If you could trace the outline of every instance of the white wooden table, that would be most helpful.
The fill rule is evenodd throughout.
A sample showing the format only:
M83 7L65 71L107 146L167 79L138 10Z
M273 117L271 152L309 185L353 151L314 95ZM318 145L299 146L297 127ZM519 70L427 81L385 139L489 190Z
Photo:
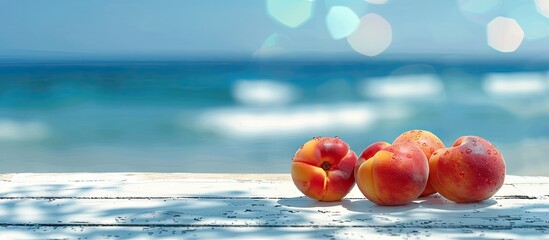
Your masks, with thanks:
M430 238L442 239L463 238L549 239L549 177L529 177L507 176L505 185L493 198L482 203L466 204L455 204L437 195L418 200L409 205L396 207L383 207L375 205L364 198L356 187L343 201L332 203L324 203L306 198L294 187L289 175L237 174L169 174L141 173L67 173L63 174L0 174L0 239L125 239L129 238L146 239L224 239L228 238L249 239L351 239Z

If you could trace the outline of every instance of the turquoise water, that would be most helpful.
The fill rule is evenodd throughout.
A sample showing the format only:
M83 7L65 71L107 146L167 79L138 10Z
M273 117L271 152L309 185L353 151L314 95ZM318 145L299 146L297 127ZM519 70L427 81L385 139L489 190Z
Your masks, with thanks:
M495 143L506 159L509 174L549 176L549 165L544 151L549 145L549 68L542 64L510 63L489 64L483 63L458 64L454 63L376 62L367 63L341 62L336 63L308 62L89 62L85 63L24 63L0 65L0 172L81 172L142 171L169 172L247 172L288 173L290 159L300 145L315 136L338 136L349 143L352 149L359 153L374 141L391 141L403 132L412 129L427 129L438 135L448 147L458 137L464 135L479 135Z

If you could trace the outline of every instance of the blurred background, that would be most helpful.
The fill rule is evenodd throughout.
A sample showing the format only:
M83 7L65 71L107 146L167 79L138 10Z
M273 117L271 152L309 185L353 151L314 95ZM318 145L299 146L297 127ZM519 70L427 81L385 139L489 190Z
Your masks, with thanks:
M461 135L479 135L494 143L504 155L508 174L549 176L549 166L546 152L549 146L549 0L523 1L485 0L481 1L391 0L234 0L227 2L208 0L179 0L85 1L54 0L48 1L0 0L0 172L111 172L115 171L288 173L292 155L305 142L316 136L340 136L358 153L375 141L391 141L403 132L412 129L426 129L438 135L448 147Z

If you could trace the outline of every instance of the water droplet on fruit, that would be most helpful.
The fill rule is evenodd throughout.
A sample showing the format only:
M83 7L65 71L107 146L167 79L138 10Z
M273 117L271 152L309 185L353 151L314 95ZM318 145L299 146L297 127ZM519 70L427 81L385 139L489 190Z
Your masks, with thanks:
M491 150L487 150L486 152L489 156L491 154Z
M424 142L423 144L422 142L422 146L426 146L428 145Z
M407 158L411 158L412 156L409 154L406 155Z
M430 153L433 153L434 152L434 148L430 148Z
M487 183L489 183L489 179L488 178L484 178L484 182Z
M335 139L339 139L339 136L335 136Z
M396 158L396 154L393 154L392 157L392 159L395 159Z
M466 152L468 154L469 154L473 151L471 149L467 149Z
M464 171L460 172L460 177L463 178L464 176L464 172L462 172Z
M497 159L495 156L491 159L494 161L498 160Z
M494 155L497 155L498 153L495 149L494 151Z

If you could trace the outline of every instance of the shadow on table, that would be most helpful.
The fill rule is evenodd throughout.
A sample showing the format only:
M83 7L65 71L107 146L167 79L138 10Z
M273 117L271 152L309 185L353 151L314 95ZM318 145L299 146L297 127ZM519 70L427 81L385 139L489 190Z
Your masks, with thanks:
M429 234L445 234L448 229L457 228L477 233L485 231L512 230L516 227L523 236L540 236L548 231L547 225L549 206L545 204L519 204L502 206L494 200L470 204L456 204L437 196L425 198L404 206L388 207L378 206L365 199L346 199L336 202L320 202L305 197L287 198L259 198L247 191L219 191L213 195L222 197L192 197L120 198L83 197L102 190L117 188L115 183L111 185L105 184L97 187L87 186L75 190L73 185L49 184L20 189L0 195L0 236L4 238L32 238L36 239L53 238L152 238L156 239L169 238L205 238L209 239L230 238L275 238L287 237L310 238L340 238L351 232L360 235L425 237ZM67 190L73 191L72 197L50 198L46 197L30 198L12 198L3 196L24 196L33 191L50 192L52 196L64 196ZM397 233L392 229L399 229Z
M294 197L292 198L284 198L277 201L278 204L288 207L303 208L318 208L323 207L323 208L336 206L340 206L343 204L349 203L351 201L347 199L343 199L339 201L333 202L324 202L313 199L306 197Z

